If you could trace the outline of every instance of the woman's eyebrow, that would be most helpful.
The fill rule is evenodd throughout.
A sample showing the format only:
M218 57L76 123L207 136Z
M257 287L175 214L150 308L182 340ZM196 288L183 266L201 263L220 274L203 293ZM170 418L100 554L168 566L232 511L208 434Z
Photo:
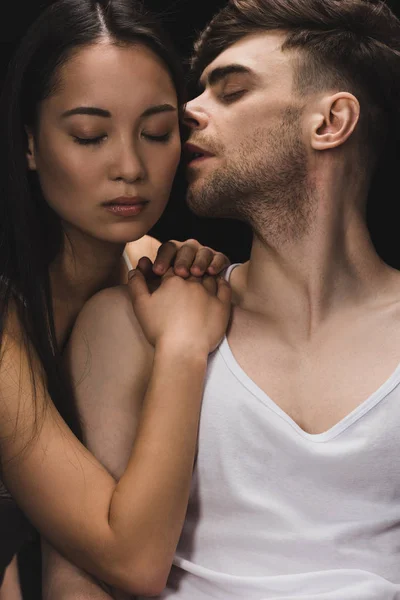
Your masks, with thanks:
M111 118L111 113L107 110L95 107L87 106L81 106L66 111L61 115L63 119L64 118L74 115L80 114L81 115L85 115L98 116L107 118Z
M112 115L110 111L96 107L88 106L81 106L65 111L62 115L62 119L74 115L81 115L98 116L106 118L111 118ZM161 105L155 105L148 108L141 114L141 118L149 117L156 114L167 112L176 112L178 108L170 104L163 104Z
M163 105L158 105L152 106L147 109L143 112L141 116L142 118L152 116L152 115L167 112L176 112L178 108L174 106L169 104L161 104Z

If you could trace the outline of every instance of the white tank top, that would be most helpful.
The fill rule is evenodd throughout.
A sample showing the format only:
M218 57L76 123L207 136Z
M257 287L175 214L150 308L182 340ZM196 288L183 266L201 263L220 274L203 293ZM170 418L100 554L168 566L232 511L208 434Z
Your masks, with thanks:
M125 263L129 272L131 270L133 269L133 266L129 257L125 249L122 256Z
M198 451L187 515L168 585L161 598L180 600L301 600L400 600L400 366L384 384L349 415L325 433L315 435L306 433L251 380L236 361L226 338L210 358L202 407Z

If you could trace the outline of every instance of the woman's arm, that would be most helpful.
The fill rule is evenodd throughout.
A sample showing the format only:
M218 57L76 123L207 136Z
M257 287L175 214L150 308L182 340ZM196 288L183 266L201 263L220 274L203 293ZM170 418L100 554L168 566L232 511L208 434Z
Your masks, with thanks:
M0 600L22 600L22 594L20 586L19 578L17 557L15 556L12 561L7 568L5 572L3 582L0 587Z
M118 481L128 465L134 440L146 387L150 377L154 351L145 338L132 314L132 308L128 295L120 288L105 291L97 295L81 315L66 351L68 370L75 392L75 396L85 435L85 445ZM47 543L43 542L42 578L43 586L43 600L104 600L115 598L114 590L108 594L91 576L68 561ZM119 597L126 600L132 596L119 593ZM131 340L140 341L139 346Z
M168 283L168 303L158 290L154 295L165 312L168 308L171 319L160 319L156 322L177 323L162 332L153 357L135 318L128 298L115 290L108 290L86 305L72 338L80 370L78 390L89 383L85 374L92 372L94 362L99 368L97 382L87 388L98 413L102 411L102 403L115 405L116 394L128 394L131 404L130 412L120 408L125 417L121 433L132 445L132 432L137 427L136 443L111 465L113 439L101 445L100 458L117 477L119 461L129 464L118 484L83 445L76 440L46 395L45 390L37 377L36 398L39 410L43 409L43 421L35 437L35 413L31 378L25 350L15 339L9 339L4 348L0 374L1 409L0 414L0 432L5 482L21 507L43 535L68 558L100 579L134 594L154 595L164 587L185 515L195 450L199 414L208 350L204 344L204 322L208 323L208 332L224 331L229 313L229 300L217 306L216 299L199 291L201 284L187 283L175 276ZM119 342L131 358L126 368L131 376L119 384L120 363L114 361L110 372L100 350L99 338L89 332L96 332L107 346L105 332L116 331L115 348ZM126 318L125 327L113 329L121 313ZM101 402L97 405L100 389L104 390ZM186 327L195 319L195 328ZM113 383L106 381L109 375Z
M44 541L42 541L42 600L115 600L114 596L110 593L91 576L68 561L49 545ZM126 594L125 599L128 600L132 597Z

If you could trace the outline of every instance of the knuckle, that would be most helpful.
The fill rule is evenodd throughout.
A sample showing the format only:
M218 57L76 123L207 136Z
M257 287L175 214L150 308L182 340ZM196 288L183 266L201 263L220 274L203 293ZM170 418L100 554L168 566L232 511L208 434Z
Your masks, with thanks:
M194 267L200 268L204 270L209 264L210 261L205 257L199 257L194 261L193 266Z
M213 251L209 248L201 248L198 253L201 257L202 256L209 258L213 258L215 256Z
M184 247L187 246L197 249L197 248L201 247L201 245L197 240L193 239L189 239L184 242Z
M180 260L176 261L174 266L175 270L180 269L187 269L187 261L181 258Z
M160 254L171 251L171 250L175 250L177 246L175 244L173 241L169 241L165 242L160 246L158 250L158 254Z

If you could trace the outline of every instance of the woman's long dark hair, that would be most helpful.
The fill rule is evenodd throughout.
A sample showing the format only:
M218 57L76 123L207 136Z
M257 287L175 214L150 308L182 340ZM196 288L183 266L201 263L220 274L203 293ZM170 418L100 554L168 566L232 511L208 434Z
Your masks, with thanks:
M0 100L0 143L2 160L0 167L0 352L4 345L4 335L11 306L16 309L26 348L30 356L32 376L34 383L33 354L40 360L45 384L55 405L69 426L81 437L81 431L71 389L63 374L54 323L49 266L62 249L63 237L61 221L48 205L42 195L36 173L28 172L26 156L28 145L25 127L36 130L40 103L56 89L60 68L77 48L89 45L106 36L117 44L142 44L149 48L164 61L176 88L180 106L183 102L183 81L179 62L169 41L154 20L137 0L56 0L43 12L26 33L10 65ZM41 423L36 414L36 427Z

